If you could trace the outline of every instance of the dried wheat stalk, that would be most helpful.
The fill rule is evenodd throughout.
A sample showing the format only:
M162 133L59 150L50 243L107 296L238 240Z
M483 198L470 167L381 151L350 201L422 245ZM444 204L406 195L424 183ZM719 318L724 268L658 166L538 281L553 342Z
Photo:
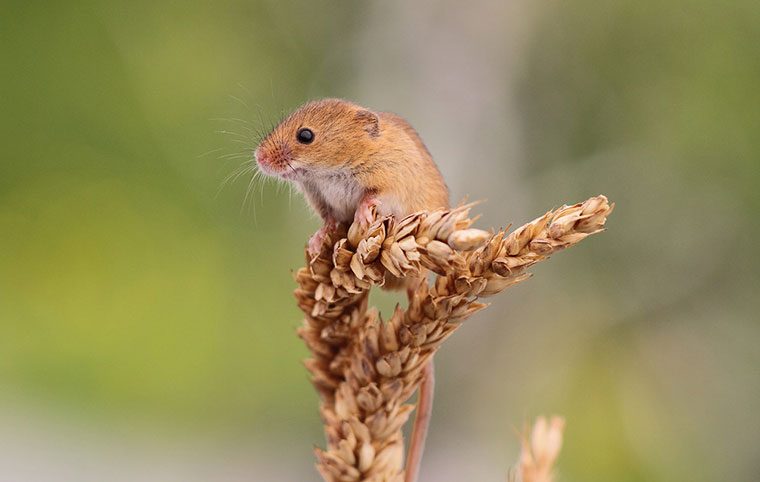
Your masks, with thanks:
M416 213L397 221L392 217L377 217L365 231L355 224L327 235L318 254L307 258L307 266L294 274L298 285L295 295L305 317L299 333L311 351L312 358L304 362L321 397L320 411L324 421L328 445L326 450L315 449L319 472L328 481L400 481L404 480L402 427L415 406L406 403L421 383L423 369L435 352L466 318L486 307L478 298L493 295L529 277L525 270L537 262L600 231L613 207L603 195L552 211L507 235L503 230L496 233L469 228L473 221L468 215L472 205L464 205L451 210ZM418 277L426 268L437 274L431 286L422 277L406 311L397 306L391 318L384 322L375 311L366 309L371 286L383 285L386 273L399 277Z

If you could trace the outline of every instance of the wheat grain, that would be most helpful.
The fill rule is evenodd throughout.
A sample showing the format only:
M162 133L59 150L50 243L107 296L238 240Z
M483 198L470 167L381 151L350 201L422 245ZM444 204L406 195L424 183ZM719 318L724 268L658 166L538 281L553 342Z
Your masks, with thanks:
M423 369L441 345L468 317L486 307L478 298L493 295L529 277L525 270L534 264L600 230L613 207L603 195L572 206L563 206L507 234L502 230L496 233L470 228L473 221L468 216L473 203L448 210L416 213L399 220L389 217L378 217L364 230L357 223L326 235L318 254L307 258L307 266L294 274L298 285L295 295L305 317L298 331L313 355L305 364L321 397L320 413L324 421L327 440L327 450L315 449L320 474L329 481L384 480L404 480L402 428L414 407L406 403L421 383ZM389 320L384 322L374 310L367 310L369 289L384 284L386 272L401 278L417 279L418 286L406 310L398 306ZM437 275L431 285L420 275L426 268Z

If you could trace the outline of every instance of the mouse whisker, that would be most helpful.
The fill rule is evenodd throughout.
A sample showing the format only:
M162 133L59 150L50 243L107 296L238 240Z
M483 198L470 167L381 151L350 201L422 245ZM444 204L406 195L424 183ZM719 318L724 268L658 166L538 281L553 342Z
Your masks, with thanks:
M219 130L214 133L227 135L235 137L240 138L246 141L245 144L251 145L250 144L252 139L250 135L247 135L232 131L224 130Z
M248 159L251 163L254 160L252 154L249 152L236 152L220 156L219 155L219 159L231 160L240 159Z
M197 156L197 158L201 158L207 156L216 152L222 151L224 148L222 147L218 147L220 148L213 149Z
M241 206L241 212L243 212L247 203L251 193L252 187L254 187L255 179L256 181L258 171L253 173L248 183L242 205ZM253 207L253 202L252 205ZM255 208L254 211L255 213Z
M244 107L250 111L251 110L252 110L248 104L246 102L235 96L230 94L228 94L229 97L234 100L241 104Z
M235 123L247 131L252 135L256 133L255 132L254 125L248 121L244 119L236 118L211 118L210 120L212 121L230 123Z
M227 185L234 183L240 177L248 172L252 172L254 170L254 166L252 166L248 160L236 168L228 175L222 180L216 193L214 197L217 197Z

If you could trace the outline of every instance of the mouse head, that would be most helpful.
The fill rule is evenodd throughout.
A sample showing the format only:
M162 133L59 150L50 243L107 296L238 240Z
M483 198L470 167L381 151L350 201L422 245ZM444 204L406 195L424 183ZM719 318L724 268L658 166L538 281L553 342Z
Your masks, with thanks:
M353 103L338 99L325 99L307 103L295 111L281 123L260 143L255 152L255 158L263 172L290 180L298 180L320 171L325 172L349 168L354 162L361 162L372 149L372 141L380 135L378 118L376 114Z

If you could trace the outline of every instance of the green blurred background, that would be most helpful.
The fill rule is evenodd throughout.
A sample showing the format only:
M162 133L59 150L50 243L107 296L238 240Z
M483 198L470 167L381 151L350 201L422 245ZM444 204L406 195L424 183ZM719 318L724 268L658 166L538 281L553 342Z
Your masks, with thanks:
M451 187L452 199L487 198L480 227L525 222L553 207L603 193L618 204L607 231L533 269L537 277L493 299L493 305L466 324L439 354L436 409L422 471L422 481L504 480L520 449L514 429L539 413L559 413L567 418L566 444L559 463L560 481L754 481L760 479L760 401L757 249L760 169L760 3L659 0L460 2L153 1L103 2L4 2L0 21L2 156L0 164L0 481L181 481L317 480L311 447L324 444L314 392L299 361L308 354L294 332L300 318L291 293L306 238L320 225L298 196L274 183L256 184L247 197L248 178L222 184L257 144L255 133L308 99L334 95L405 116L420 131ZM386 310L395 300L385 295L373 298Z

